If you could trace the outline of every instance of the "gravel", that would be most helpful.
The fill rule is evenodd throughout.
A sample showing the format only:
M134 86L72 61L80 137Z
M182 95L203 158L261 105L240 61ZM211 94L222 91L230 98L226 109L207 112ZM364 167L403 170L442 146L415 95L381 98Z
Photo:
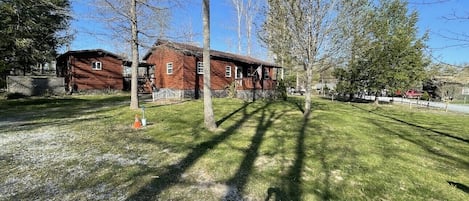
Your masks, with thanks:
M137 156L130 151L126 154L114 153L110 150L102 150L100 144L87 144L86 141L89 136L73 132L66 126L37 125L33 124L26 129L11 129L12 125L20 125L32 123L19 121L14 122L0 121L0 176L0 200L123 200L127 197L126 192L129 184L115 186L100 179L94 179L100 176L115 174L116 170L111 167L124 168L134 166L143 166L147 164L146 156Z

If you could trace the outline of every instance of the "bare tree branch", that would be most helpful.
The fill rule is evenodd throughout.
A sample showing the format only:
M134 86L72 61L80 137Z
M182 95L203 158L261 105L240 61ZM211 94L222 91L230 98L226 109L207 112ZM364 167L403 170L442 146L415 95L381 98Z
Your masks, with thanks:
M410 4L419 5L425 5L438 4L448 2L452 0L415 0L407 2Z

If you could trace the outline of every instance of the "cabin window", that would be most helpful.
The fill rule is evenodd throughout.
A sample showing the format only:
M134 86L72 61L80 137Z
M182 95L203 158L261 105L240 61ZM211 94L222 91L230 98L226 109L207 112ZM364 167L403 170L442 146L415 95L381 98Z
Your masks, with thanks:
M167 74L173 74L173 63L171 62L167 63L166 66Z
M269 68L264 68L263 71L263 78L265 79L269 79Z
M94 61L93 63L92 61L92 67L91 65L92 70L102 70L102 63L98 61Z
M236 66L235 69L235 78L237 79L241 79L243 77L242 74L242 67Z
M203 62L197 62L197 74L203 74L204 73L203 66Z
M225 69L225 77L231 77L231 66L226 66Z
M253 75L253 67L251 66L247 68L247 75L248 77L252 77Z

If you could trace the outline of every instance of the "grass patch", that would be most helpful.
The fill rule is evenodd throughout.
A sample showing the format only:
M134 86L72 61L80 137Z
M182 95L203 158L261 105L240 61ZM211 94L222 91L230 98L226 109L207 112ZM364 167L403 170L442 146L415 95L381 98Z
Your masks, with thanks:
M291 98L287 101L258 101L250 103L235 99L214 99L214 110L219 130L213 133L203 129L203 102L199 100L168 104L144 103L148 126L139 130L132 129L133 117L141 112L128 109L129 96L78 96L69 98L22 100L1 100L0 129L0 172L7 177L0 178L0 200L43 199L78 200L82 199L125 200L314 200L468 200L469 170L469 119L467 115L442 112L417 108L410 110L406 106L394 105L351 104L314 99L312 117L304 121L301 111L302 98Z

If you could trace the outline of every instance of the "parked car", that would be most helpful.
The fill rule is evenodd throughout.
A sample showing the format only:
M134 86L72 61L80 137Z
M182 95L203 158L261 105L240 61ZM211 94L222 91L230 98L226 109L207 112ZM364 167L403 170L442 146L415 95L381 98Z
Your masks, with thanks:
M290 87L288 91L291 95L295 94L296 93L300 93L298 94L302 95L307 92L306 91L303 87L302 87L298 89L294 88L295 87Z
M423 94L422 92L415 90L408 90L408 92L407 90L403 96L405 98L420 98Z

